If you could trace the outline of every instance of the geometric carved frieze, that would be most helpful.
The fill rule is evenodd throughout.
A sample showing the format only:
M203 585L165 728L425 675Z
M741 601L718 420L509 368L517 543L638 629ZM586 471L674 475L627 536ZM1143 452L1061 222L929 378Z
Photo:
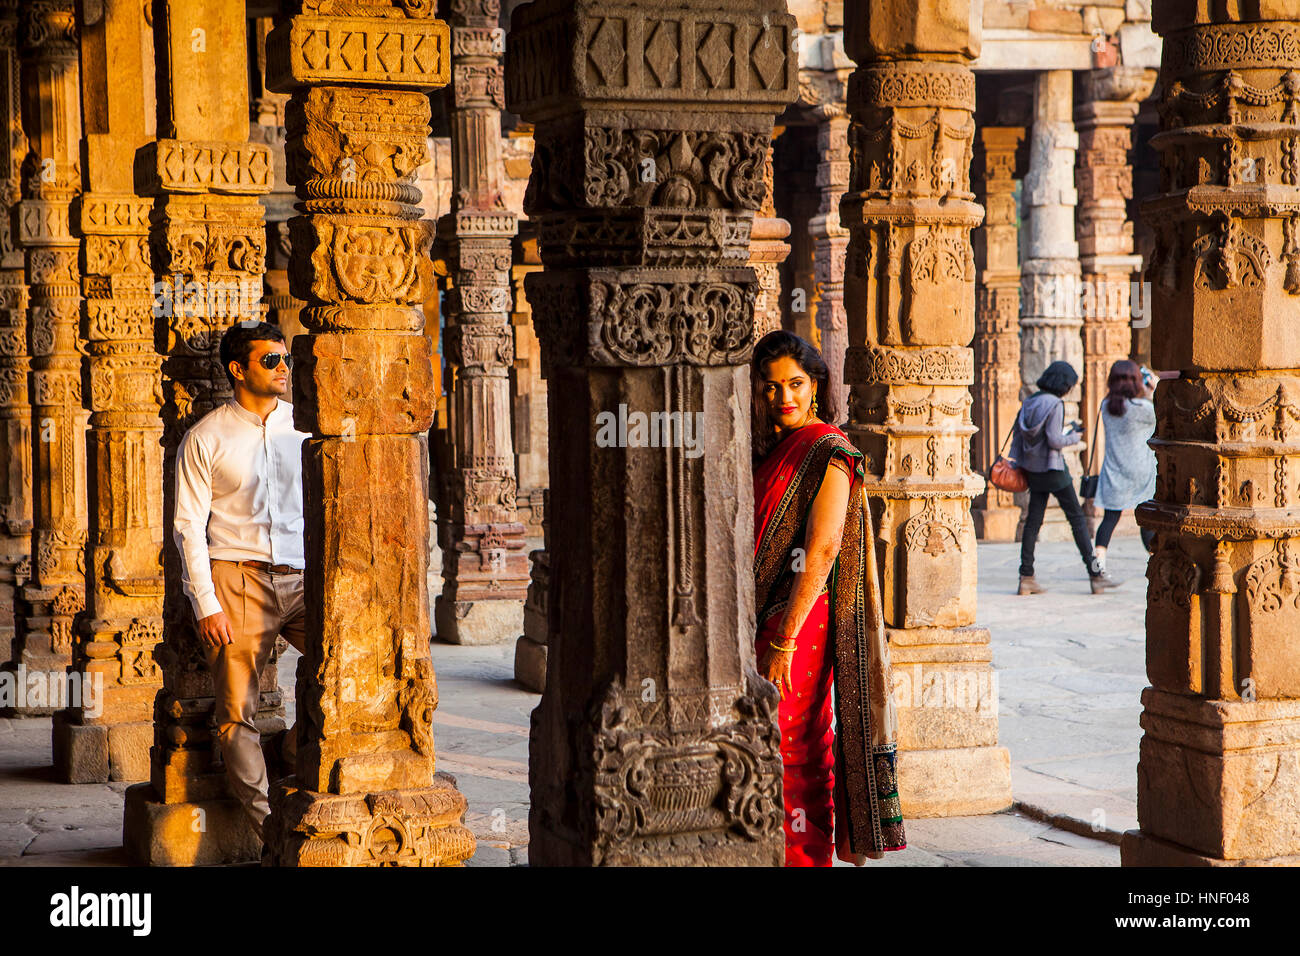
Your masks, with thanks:
M130 235L147 233L149 226L149 215L154 203L151 199L128 194L107 194L99 193L83 195L80 201L80 221L82 233L86 235Z
M755 216L750 210L739 212L727 209L673 209L653 208L547 214L538 217L539 245L544 261L555 267L586 265L684 267L724 264L740 265L746 261Z
M284 93L301 86L333 83L391 88L433 89L445 86L450 78L450 29L445 22L431 18L434 5L424 2L403 2L410 19L364 17L355 14L396 12L388 6L372 8L362 4L338 4L350 8L344 15L322 17L299 15L270 34L267 41L267 88ZM334 13L334 3L320 5L320 11Z
M271 190L272 163L270 146L258 143L238 143L222 141L202 142L161 139L147 147L154 160L151 165L157 176L157 185L170 193L258 194Z

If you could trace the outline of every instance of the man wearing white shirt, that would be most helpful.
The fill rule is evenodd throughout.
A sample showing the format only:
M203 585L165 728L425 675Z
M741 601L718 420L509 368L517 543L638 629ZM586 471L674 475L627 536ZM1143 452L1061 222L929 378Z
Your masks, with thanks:
M281 331L265 322L232 325L220 342L220 359L235 393L232 399L208 413L186 433L178 452L174 535L181 557L183 589L193 608L199 634L215 684L215 717L231 794L240 800L259 834L269 810L267 773L256 724L260 677L269 660L278 634L301 652L304 638L303 568L304 562L301 444L309 436L293 428L292 405L279 398L287 392L290 360Z

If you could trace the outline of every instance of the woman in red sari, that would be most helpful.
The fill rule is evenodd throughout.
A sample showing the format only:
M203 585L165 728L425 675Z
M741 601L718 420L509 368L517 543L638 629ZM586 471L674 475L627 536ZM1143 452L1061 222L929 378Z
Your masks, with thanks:
M794 334L776 330L756 344L752 366L755 505L756 649L760 672L779 688L787 866L827 866L834 850L841 859L859 864L906 846L896 783L896 725L869 511L865 505L863 456L839 429L829 424L829 371L815 348Z

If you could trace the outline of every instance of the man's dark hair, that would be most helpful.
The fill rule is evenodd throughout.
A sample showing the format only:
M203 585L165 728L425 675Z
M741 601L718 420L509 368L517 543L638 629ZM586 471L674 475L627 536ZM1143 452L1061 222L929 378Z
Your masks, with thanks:
M285 341L283 333L274 325L260 321L255 323L237 322L225 331L220 341L219 354L223 370L232 388L235 384L235 380L230 371L229 366L230 361L238 361L240 365L247 367L253 341Z
M1051 363L1035 383L1040 390L1062 397L1070 391L1078 381L1078 375L1074 368L1067 362L1059 360Z

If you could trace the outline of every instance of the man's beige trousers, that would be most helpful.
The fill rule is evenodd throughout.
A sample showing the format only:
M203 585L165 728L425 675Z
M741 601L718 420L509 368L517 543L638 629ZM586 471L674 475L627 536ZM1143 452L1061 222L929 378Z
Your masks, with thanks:
M211 567L216 596L231 624L233 643L217 648L205 647L207 663L213 675L215 687L215 720L231 794L242 803L260 837L263 822L269 813L267 771L255 720L258 708L260 676L269 662L277 636L282 635L296 650L303 651L305 620L302 574L273 574L228 561L212 560Z

